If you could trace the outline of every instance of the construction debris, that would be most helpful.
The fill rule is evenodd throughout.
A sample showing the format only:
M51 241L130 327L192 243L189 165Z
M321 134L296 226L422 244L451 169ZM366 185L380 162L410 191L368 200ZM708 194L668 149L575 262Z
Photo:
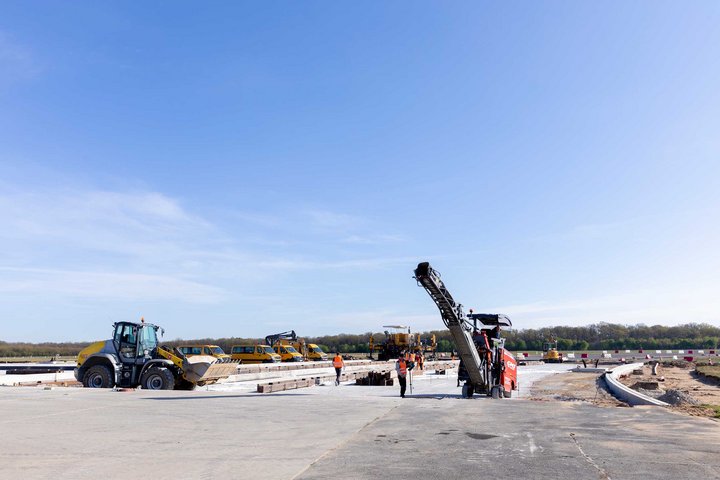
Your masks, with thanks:
M391 386L394 384L393 375L393 371L389 371L383 370L384 371L377 372L373 371L367 372L367 376L356 379L356 385L373 386Z

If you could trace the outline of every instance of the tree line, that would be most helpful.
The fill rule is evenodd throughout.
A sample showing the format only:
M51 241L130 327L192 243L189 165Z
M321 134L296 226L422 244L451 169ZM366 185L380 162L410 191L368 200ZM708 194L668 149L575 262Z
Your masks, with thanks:
M536 329L523 329L503 332L507 348L513 351L539 351L547 339L557 339L559 350L658 349L718 348L720 341L720 328L706 323L692 323L674 326L625 325L606 323L598 323L580 327L559 326ZM0 357L41 356L74 356L91 342L39 343L12 343L0 341ZM362 334L345 334L305 337L306 342L317 344L327 352L354 353L369 353L369 338L372 333L377 344L386 340L383 332L367 332ZM214 339L208 338L188 340L177 339L160 343L176 346L189 343L201 343L217 345L228 353L233 345L252 344L265 341L260 338L227 337ZM456 349L449 330L435 330L421 333L422 341L429 341L431 335L435 333L439 351L446 352Z

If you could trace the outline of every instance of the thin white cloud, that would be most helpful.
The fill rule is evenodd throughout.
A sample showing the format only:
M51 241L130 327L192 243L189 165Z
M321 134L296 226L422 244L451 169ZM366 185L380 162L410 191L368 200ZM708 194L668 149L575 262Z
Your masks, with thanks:
M319 334L354 332L383 331L383 325L406 325L410 327L412 332L419 332L433 330L441 330L445 328L439 314L407 315L391 309L381 309L383 310L339 312L335 312L331 315L318 315L314 317L314 326Z
M254 242L244 242L245 231L231 228L226 231L201 217L191 213L177 200L157 192L117 192L76 188L46 189L23 189L0 183L0 249L7 254L0 260L5 279L0 285L0 292L50 294L110 298L174 299L182 301L220 302L224 299L229 288L237 290L259 281L269 281L291 271L346 269L374 270L415 261L411 258L337 252L333 255L314 248L304 250L273 241L279 235L275 232L254 231ZM321 225L341 224L350 217L325 212L317 216ZM260 214L252 217L275 227L277 223ZM297 225L290 224L283 228L294 229ZM311 236L305 244L314 245Z
M31 53L30 49L17 41L8 34L0 31L0 87L16 81L31 78L39 74L41 70L35 59Z
M167 300L194 303L214 303L223 299L227 295L222 289L193 281L159 275L58 270L46 269L36 269L0 268L4 278L0 280L0 294L16 296L26 294L35 296L41 294L46 297L63 296L92 299L117 299L134 301L159 300Z
M355 228L366 223L364 219L351 215L324 210L307 210L301 213L313 227L336 229L341 230L347 230Z
M539 302L527 304L509 305L489 308L487 312L505 313L511 318L516 328L533 328L552 325L583 325L602 322L628 324L635 324L639 323L668 325L691 322L720 324L720 298L717 294L720 289L720 283L702 284L683 288L661 287L650 290L643 290L620 294L555 302Z
M366 245L379 245L393 243L399 243L405 240L403 236L395 234L370 234L366 235L351 235L343 239L342 241L349 244Z

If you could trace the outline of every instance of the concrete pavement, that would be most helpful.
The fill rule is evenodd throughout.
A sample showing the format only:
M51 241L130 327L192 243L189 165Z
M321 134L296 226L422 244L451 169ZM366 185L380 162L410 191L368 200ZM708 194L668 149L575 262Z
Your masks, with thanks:
M140 391L126 392L73 388L40 389L7 387L0 389L0 465L7 478L55 479L159 477L288 479L293 478L457 478L469 476L558 479L597 478L718 478L720 451L720 424L711 420L682 416L654 407L630 408L602 408L576 403L520 400L460 399L454 376L416 376L414 397L399 399L398 387L322 386L282 393L265 395L240 391Z

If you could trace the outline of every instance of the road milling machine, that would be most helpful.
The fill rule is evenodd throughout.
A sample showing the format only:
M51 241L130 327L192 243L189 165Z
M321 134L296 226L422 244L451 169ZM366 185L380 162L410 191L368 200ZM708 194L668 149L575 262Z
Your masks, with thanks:
M141 323L121 322L113 323L114 331L113 338L93 343L79 353L75 370L75 376L85 387L98 388L127 387L132 388L140 386L144 389L159 390L182 389L191 389L198 385L214 383L237 372L238 363L215 358L208 355L196 355L188 357L178 350L158 344L157 332L165 333L159 326L149 323L141 319Z
M428 262L418 263L414 273L414 278L428 293L439 309L444 323L450 331L461 359L457 383L463 382L462 391L463 397L470 398L476 393L489 395L495 398L510 397L513 391L518 389L517 372L517 362L510 352L504 348L504 339L499 335L502 327L510 328L512 324L509 318L501 314L478 314L472 313L464 314L462 305L456 302L440 278L440 274L430 267Z

